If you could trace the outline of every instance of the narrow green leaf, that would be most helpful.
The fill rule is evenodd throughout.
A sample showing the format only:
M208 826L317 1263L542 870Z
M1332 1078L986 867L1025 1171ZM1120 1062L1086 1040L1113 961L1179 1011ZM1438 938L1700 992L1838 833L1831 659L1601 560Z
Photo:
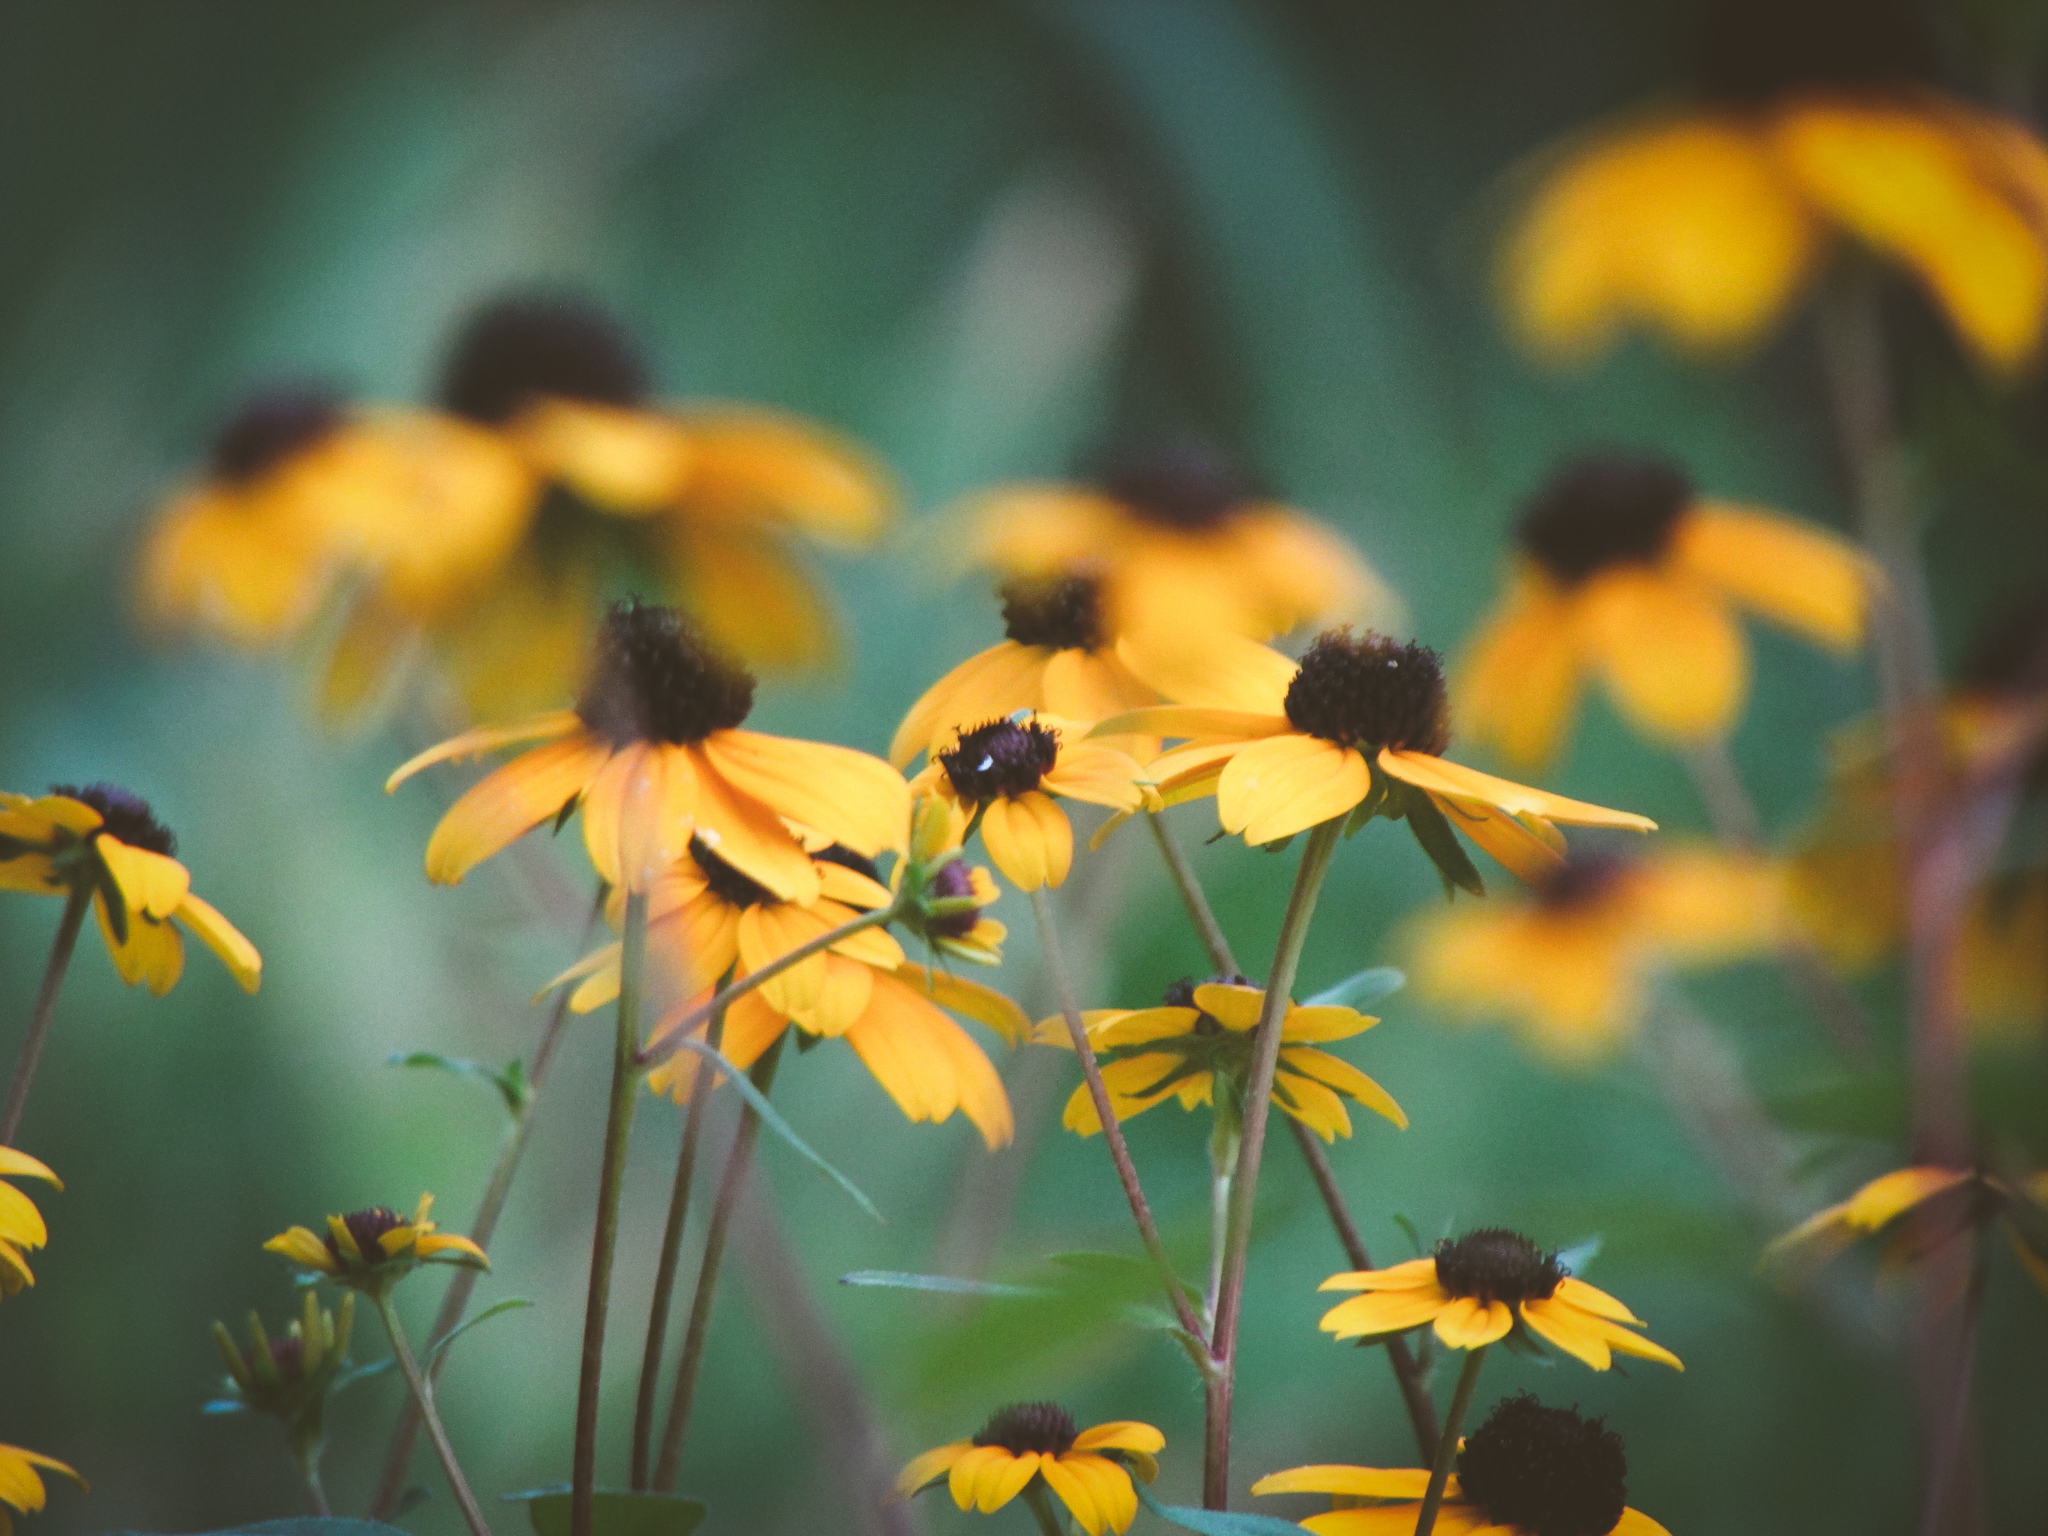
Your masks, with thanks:
M1013 1298L1043 1296L1051 1293L1043 1289L945 1276L889 1271L864 1270L846 1273L840 1277L839 1284L860 1287L890 1288L950 1294Z
M531 1090L525 1079L523 1065L516 1060L502 1072L479 1062L428 1051L418 1051L409 1053L394 1053L386 1059L389 1065L411 1068L429 1068L447 1071L488 1086L499 1095L509 1112L516 1117L524 1110L531 1097Z
M425 1366L431 1370L434 1363L456 1339L481 1323L508 1312L530 1308L534 1303L524 1298L513 1297L504 1299L461 1323L429 1348L423 1357Z
M686 1536L701 1524L709 1510L701 1501L670 1494L600 1489L594 1493L592 1536ZM566 1487L558 1486L505 1495L506 1502L525 1501L535 1536L569 1536L571 1493Z
M352 1367L336 1375L330 1390L338 1392L365 1380L387 1373L394 1369L396 1363L393 1357L386 1357Z
M1276 1517L1257 1514L1203 1510L1186 1507L1161 1505L1144 1484L1133 1479L1133 1484L1138 1498L1150 1512L1176 1527L1195 1532L1200 1536L1300 1536L1301 1526Z
M211 1416L231 1415L249 1411L249 1404L237 1398L219 1398L206 1402L201 1409L202 1413Z
M1482 878L1442 812L1426 793L1404 785L1403 800L1408 823L1418 843L1436 867L1448 896L1461 889L1475 896L1485 896L1485 887Z
M1328 989L1309 998L1305 1006L1342 1006L1355 1008L1392 994L1405 986L1406 978L1402 971L1394 967L1380 966L1359 971Z

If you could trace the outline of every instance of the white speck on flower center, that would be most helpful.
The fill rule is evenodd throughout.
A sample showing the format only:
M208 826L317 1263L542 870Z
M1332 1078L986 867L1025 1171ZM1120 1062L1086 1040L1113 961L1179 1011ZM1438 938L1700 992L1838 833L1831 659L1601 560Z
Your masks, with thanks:
M993 765L993 759L992 755L985 755L977 766L976 772L983 772L989 770Z

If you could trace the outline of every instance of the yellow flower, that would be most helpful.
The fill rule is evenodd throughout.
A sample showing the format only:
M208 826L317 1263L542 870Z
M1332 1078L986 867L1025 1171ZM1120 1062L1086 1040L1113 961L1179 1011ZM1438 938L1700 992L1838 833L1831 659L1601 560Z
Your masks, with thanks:
M1523 340L1541 354L1570 363L1599 354L1631 323L1654 327L1684 347L1715 352L1747 344L1778 320L1839 239L1860 244L1903 266L1917 277L1979 360L1999 370L2014 370L2034 353L2048 306L2048 151L2023 122L1940 95L1923 84L1933 52L1900 0L1830 0L1784 6L1749 0L1710 8L1697 97L1591 133L1556 153L1509 234L1498 271L1502 301Z
M183 973L184 949L180 929L189 930L220 958L246 992L258 990L263 962L256 949L218 911L190 890L190 872L175 858L176 840L143 799L108 783L96 783L80 788L59 785L39 799L0 791L0 888L51 895L90 892L105 942L125 982L145 982L154 995L166 994Z
M47 1228L40 1211L28 1196L6 1182L0 1183L0 1296L11 1295L35 1283L24 1254L47 1244ZM35 1158L10 1147L0 1146L0 1181L11 1178L34 1178L43 1180L60 1189L64 1186L52 1170Z
M1392 610L1396 599L1343 538L1289 507L1253 494L1230 466L1200 444L1170 442L1141 446L1108 465L1097 486L1049 484L1003 487L983 495L973 511L972 553L977 562L1011 576L1040 579L1082 576L1097 580L1102 631L1111 637L1138 636L1168 651L1217 627L1262 641L1305 624Z
M85 1480L69 1466L44 1455L15 1446L0 1444L0 1536L12 1536L13 1524L8 1508L23 1514L40 1512L46 1503L46 1491L37 1469L56 1473L70 1480L82 1490L88 1488Z
M324 1236L297 1225L265 1242L264 1248L307 1270L366 1294L380 1294L423 1262L443 1262L476 1269L489 1269L489 1259L478 1245L465 1236L439 1233L429 1217L433 1195L424 1193L410 1219L384 1206L328 1217Z
M907 714L892 741L889 759L900 768L909 765L920 753L939 754L962 732L988 720L1021 712L1048 714L1083 729L1102 719L1159 701L1117 656L1113 634L1105 627L1100 607L1101 582L1091 576L1015 579L1001 589L1007 639L960 664L927 690Z
M751 709L754 679L707 645L675 610L629 601L611 606L600 628L595 660L576 708L464 734L412 758L387 780L388 791L425 767L522 742L543 742L486 778L458 799L432 833L424 859L430 880L449 884L526 832L581 808L585 846L600 877L613 886L642 892L697 839L727 864L782 898L807 906L821 892L817 870L786 822L796 822L867 857L905 845L910 796L902 778L880 760L849 749L737 730Z
M1163 1006L1138 1010L1096 1010L1082 1014L1091 1042L1101 1060L1103 1078L1119 1122L1177 1096L1184 1110L1216 1102L1220 1078L1225 1101L1217 1109L1241 1122L1244 1091L1249 1078L1254 1032L1264 1003L1264 990L1238 976L1197 984L1185 979L1168 987ZM1353 1130L1343 1099L1351 1098L1405 1130L1408 1117L1379 1084L1351 1064L1315 1046L1361 1033L1379 1021L1347 1007L1290 1004L1282 1024L1282 1048L1271 1094L1272 1103L1330 1141ZM1067 1128L1086 1137L1102 1127L1085 1083L1070 1096L1062 1119ZM1033 1037L1038 1043L1073 1049L1071 1034L1062 1016L1041 1021Z
M1593 1536L1669 1536L1660 1524L1626 1505L1626 1460L1621 1440L1598 1419L1586 1420L1574 1410L1545 1407L1526 1392L1498 1403L1486 1422L1463 1441L1433 1529L1442 1536L1540 1536L1561 1531ZM1426 1469L1383 1469L1338 1465L1300 1466L1262 1478L1251 1487L1254 1495L1318 1493L1332 1496L1333 1510L1299 1522L1317 1536L1411 1536L1431 1473Z
M1054 796L1090 802L1129 813L1146 803L1145 772L1129 755L1103 742L1080 739L1087 733L1053 717L1026 716L1019 718L999 717L958 733L951 747L937 753L912 783L916 793L937 797L953 807L960 831L977 824L991 860L1012 884L1026 892L1062 884L1072 864L1072 828Z
M1447 884L1480 893L1484 885L1450 830L1454 826L1525 881L1562 862L1565 842L1553 823L1654 831L1648 818L1571 800L1478 772L1440 757L1449 740L1444 683L1435 651L1370 634L1354 639L1348 630L1325 632L1298 665L1274 650L1225 636L1211 636L1198 663L1148 677L1176 705L1137 711L1099 724L1097 735L1138 732L1192 738L1153 761L1148 770L1168 805L1214 793L1222 829L1256 845L1278 841L1338 817L1350 817L1353 828L1376 815L1405 820Z
M1615 454L1581 459L1561 469L1529 504L1518 526L1520 553L1508 593L1485 621L1461 672L1457 715L1463 727L1525 767L1549 760L1574 717L1586 674L1597 675L1630 725L1662 743L1687 743L1726 735L1747 698L1751 662L1735 610L1748 608L1842 655L1862 642L1875 568L1844 539L1764 510L1701 500L1681 470L1665 460Z
M1153 1482L1165 1437L1154 1426L1134 1421L1114 1421L1079 1430L1068 1411L1051 1402L1013 1405L996 1412L976 1436L926 1451L907 1464L897 1479L897 1492L907 1498L944 1480L958 1508L992 1514L1022 1494L1029 1498L1043 1489L1055 1494L1089 1536L1126 1532L1135 1517L1137 1502L1132 1477Z
M1334 1274L1319 1289L1365 1291L1329 1310L1320 1327L1340 1339L1384 1336L1431 1323L1438 1339L1451 1348L1474 1349L1514 1334L1524 1339L1531 1332L1595 1369L1607 1370L1615 1351L1684 1369L1677 1356L1631 1329L1644 1325L1617 1299L1571 1276L1555 1258L1523 1235L1491 1227L1438 1243L1435 1254L1384 1269Z
M1414 978L1425 997L1463 1011L1509 1015L1532 1047L1565 1063L1584 1064L1604 1059L1622 1044L1644 1015L1651 977L1666 966L1714 964L1768 951L1786 932L1781 874L1774 864L1755 856L1682 846L1630 860L1608 854L1577 855L1537 880L1531 898L1446 909L1423 918L1415 938Z
M1958 1237L1999 1221L2017 1258L2038 1286L2048 1294L2048 1172L2013 1181L1976 1170L1914 1165L1890 1172L1864 1185L1846 1200L1822 1210L1768 1244L1762 1261L1795 1279L1806 1279L1863 1237L1880 1237L1885 1243L1885 1265L1894 1270L1919 1260Z

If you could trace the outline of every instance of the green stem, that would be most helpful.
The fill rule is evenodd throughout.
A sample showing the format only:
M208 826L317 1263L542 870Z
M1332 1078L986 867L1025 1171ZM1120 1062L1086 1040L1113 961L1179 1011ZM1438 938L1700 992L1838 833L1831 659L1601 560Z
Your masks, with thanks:
M867 912L815 937L764 966L735 980L705 1003L684 1016L678 1024L636 1056L636 1065L644 1070L658 1065L682 1049L680 1042L715 1014L727 1011L734 1002L808 958L860 932L893 921L902 909L899 902Z
M1204 1499L1206 1509L1227 1509L1235 1350L1263 1146L1280 1052L1282 1026L1319 894L1337 843L1343 818L1337 817L1316 826L1308 836L1283 921L1253 1043L1253 1057L1245 1091L1243 1141L1234 1187L1211 1350L1221 1389L1210 1394L1205 1445Z
M303 1446L294 1443L293 1456L301 1475L316 1516L329 1517L332 1513L321 1478L319 1465L321 1453L320 1445Z
M1447 1412L1431 1474L1418 1514L1415 1536L1431 1536L1449 1477L1455 1465L1462 1426L1474 1395L1483 1360L1490 1346L1482 1345L1468 1352Z
M632 1489L642 1492L650 1487L653 1434L661 1367L682 1241L685 1232L706 1102L715 1073L708 1062L696 1062L655 1280L636 1402L632 1451ZM721 1047L724 1016L716 1013L711 1020L707 1042L714 1050Z
M1210 1142L1211 1183L1211 1238L1208 1275L1204 1296L1205 1313L1213 1324L1221 1282L1232 1186L1238 1165L1241 1146L1241 1134L1228 1111L1221 1106L1216 1106Z
M1148 812L1146 819L1211 965L1218 974L1229 975L1241 974L1226 936L1188 859L1161 813Z
M1035 1479L1023 1492L1022 1500L1034 1516L1042 1536L1067 1536L1068 1528L1055 1507L1047 1487L1041 1479Z
M32 1083L53 1020L55 1005L93 895L90 886L79 886L70 890L42 978L30 1024L20 1052L4 1112L0 1112L0 1146L13 1146L24 1113Z
M1182 1328L1193 1340L1206 1341L1209 1332L1182 1288L1157 1229L1085 1027L1062 954L1048 893L1042 886L1029 894L1041 944L1042 954L1107 1145L1143 1243Z
M1970 1274L1956 1331L1958 1354L1953 1367L1943 1425L1938 1433L1923 1504L1921 1528L1924 1536L1938 1536L1950 1518L1950 1504L1958 1470L1963 1463L1969 1431L1979 1321L1988 1280L1990 1251L1984 1229L1971 1233L1972 1255Z
M597 1439L603 1354L625 1161L641 1075L636 1059L649 908L645 893L629 893L624 917L613 1075L600 1179L580 1368L571 1483L571 1536L591 1536L594 1518Z
M397 1364L419 1409L427 1433L460 1511L473 1536L491 1536L490 1529L463 1474L434 1403L433 1388L420 1371L387 1291L376 1294L375 1302L388 1335Z
M719 1272L732 1220L743 1192L761 1121L750 1106L743 1111L721 1181L706 1236L692 1307L652 1482L653 1491L666 1493L674 1490L708 1336L709 1323ZM750 1079L764 1096L771 1090L787 1030L767 1048L749 1073ZM710 1065L700 1062L698 1072L710 1076Z

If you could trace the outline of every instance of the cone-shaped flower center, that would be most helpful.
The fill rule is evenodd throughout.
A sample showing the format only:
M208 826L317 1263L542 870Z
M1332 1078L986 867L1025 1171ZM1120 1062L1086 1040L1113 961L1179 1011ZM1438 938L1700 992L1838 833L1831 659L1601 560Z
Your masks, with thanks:
M301 1336L294 1334L270 1341L270 1352L272 1361L282 1381L287 1384L296 1384L304 1378L305 1343Z
M1596 905L1611 892L1631 867L1630 860L1611 853L1574 852L1566 861L1541 876L1535 884L1534 893L1538 904L1545 909L1561 912L1588 908Z
M1551 1296L1565 1273L1553 1254L1540 1249L1532 1240L1506 1229L1480 1229L1453 1240L1439 1241L1435 1251L1437 1283L1452 1296L1475 1298L1488 1304L1498 1301L1512 1305Z
M1483 1426L1470 1435L1458 1455L1458 1471L1464 1499L1482 1508L1490 1525L1512 1527L1533 1536L1606 1536L1620 1521L1626 1505L1626 1461L1622 1441L1598 1419L1589 1420L1569 1409L1547 1407L1525 1392L1499 1403Z
M970 898L975 894L972 872L963 860L954 859L943 866L931 880L928 889L931 899L950 900ZM964 939L971 933L980 919L981 911L977 906L929 919L925 923L926 932L934 938Z
M249 396L218 429L211 446L210 469L214 478L233 484L248 484L331 435L344 424L343 402L339 393L321 384L280 385Z
M1682 470L1665 459L1616 453L1583 458L1565 466L1529 501L1516 531L1523 549L1559 581L1571 585L1613 565L1653 563L1664 553L1679 517L1694 500L1694 489Z
M620 748L638 740L688 744L742 723L750 712L755 684L749 672L715 650L676 610L631 599L612 604L599 627L592 666L576 710L587 728Z
M644 401L650 389L646 368L635 345L611 315L595 305L565 297L529 295L498 300L474 313L460 332L448 360L441 389L441 402L449 412L488 424L503 424L539 397L554 397L622 407Z
M1195 1034L1219 1036L1231 1033L1209 1013L1201 1010L1195 998L1195 991L1200 986L1210 984L1255 987L1259 984L1242 975L1231 973L1212 976L1203 981L1197 981L1191 977L1183 977L1169 984L1163 994L1162 1001L1165 1006L1196 1009L1197 1015L1193 1028Z
M1104 492L1146 521L1174 530L1193 533L1213 529L1249 498L1250 490L1235 465L1206 445L1188 438L1139 444L1107 456L1097 478Z
M1712 99L1743 105L1759 104L1801 86L1857 91L1881 90L1932 78L1935 56L1929 36L1907 0L1710 0L1699 39L1698 72L1701 89Z
M940 762L959 797L980 805L1000 797L1017 797L1036 789L1057 761L1059 732L1032 719L1021 723L1002 717L958 735L955 746L940 755Z
M1304 657L1285 697L1285 715L1299 730L1346 747L1393 748L1439 755L1449 744L1448 707L1440 659L1435 651L1411 642L1403 645L1371 631L1355 639L1347 628L1323 633Z
M373 1266L384 1262L388 1257L380 1240L384 1234L407 1224L407 1219L389 1208L379 1206L350 1213L341 1218L361 1257L360 1262ZM338 1266L346 1267L355 1261L343 1252L331 1230L325 1240L330 1253Z
M161 823L146 800L118 786L103 781L81 787L53 784L49 792L87 804L101 815L106 831L122 843L169 857L175 857L177 846L175 835Z
M1088 577L1017 579L1000 588L1007 638L1020 644L1059 650L1098 650L1106 642L1099 612L1099 583Z
M1070 1450L1079 1432L1071 1413L1053 1402L1034 1402L1009 1406L997 1411L971 1442L977 1446L997 1446L1019 1455L1034 1451L1056 1457Z

